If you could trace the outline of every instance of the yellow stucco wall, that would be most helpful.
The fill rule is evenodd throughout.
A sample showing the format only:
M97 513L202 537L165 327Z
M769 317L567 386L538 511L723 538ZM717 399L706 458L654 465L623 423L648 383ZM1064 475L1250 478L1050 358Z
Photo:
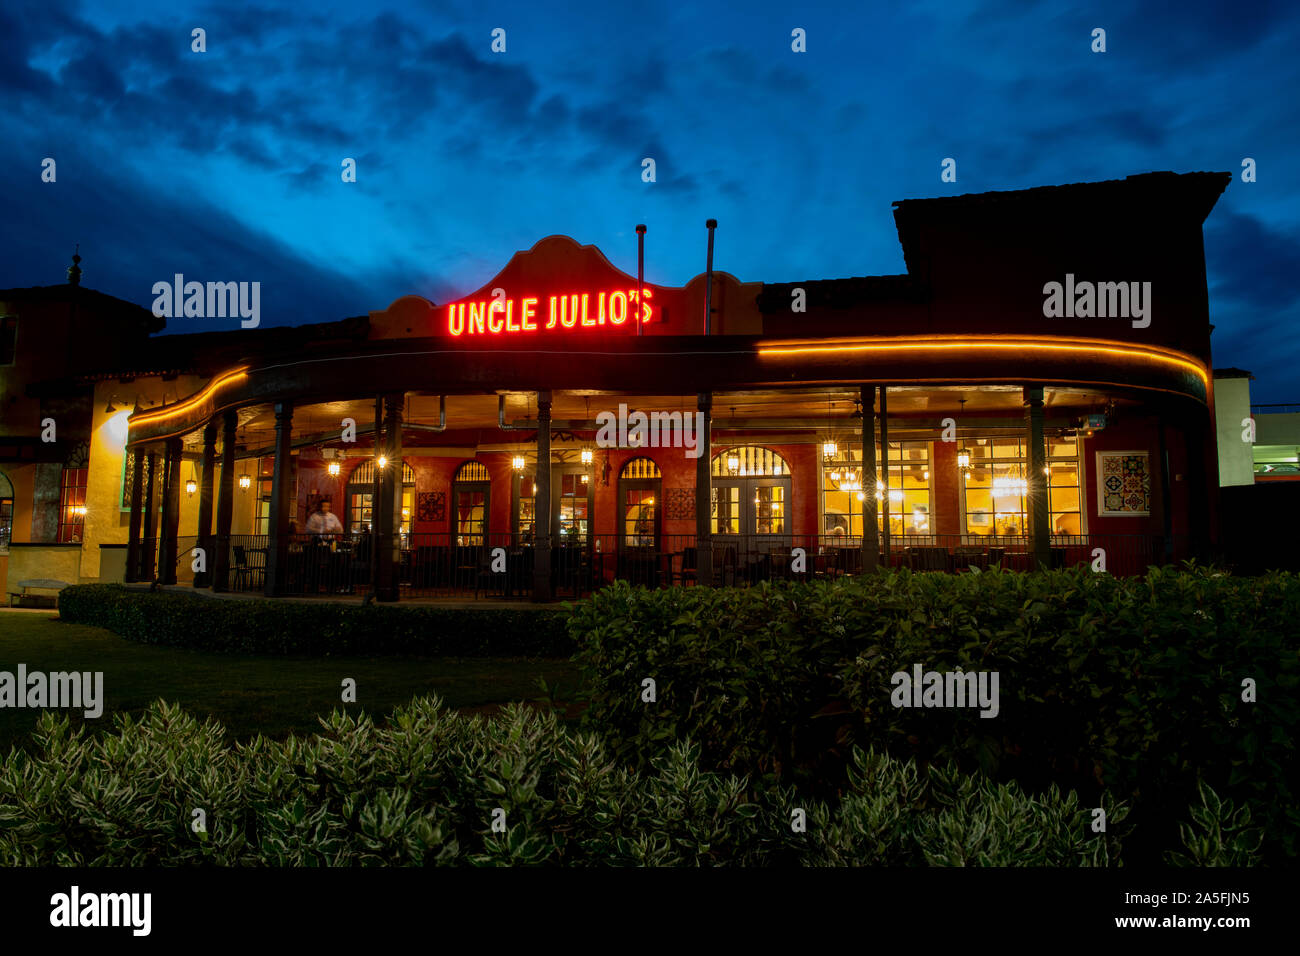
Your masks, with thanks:
M10 548L6 579L6 600L9 593L19 591L18 581L30 579L52 579L74 584L80 583L79 569L82 552L76 548L56 545L46 546L35 546Z
M160 403L165 392L170 400L188 395L202 388L205 380L195 376L183 376L171 382L164 382L159 378L141 378L127 385L114 381L101 382L96 386L90 448L83 556L81 566L82 580L95 580L99 577L100 544L126 543L129 535L129 512L121 510L122 469L125 451L127 413L119 408L125 403ZM199 495L185 495L184 482L193 475L198 480L199 462L183 459L180 474L180 515L179 534L182 544L197 534ZM115 401L120 410L110 415L106 410L109 401ZM190 573L187 559L183 564L185 574Z
M96 384L88 461L86 509L82 552L78 555L74 549L28 550L17 563L8 560L8 570L0 566L0 580L43 577L76 582L95 581L100 577L101 544L126 544L129 534L129 512L121 509L121 495L128 409L138 404L145 408L195 393L203 388L207 381L197 376L182 376L166 383L159 377L143 377L126 384L113 379ZM186 495L183 484L191 477L200 480L198 458L184 457L180 473L180 511L177 577L180 582L192 580L190 548L198 532L199 494ZM30 543L34 472L32 465L4 465L4 472L14 486L15 504L12 541ZM233 499L232 534L252 534L256 512L258 462L252 461L236 463L235 476L248 472L254 479L248 491L241 491L236 480ZM218 459L213 481L219 486L221 471ZM213 525L215 529L216 495L214 486ZM118 409L111 413L106 410L111 401ZM161 519L161 513L155 517L155 528Z

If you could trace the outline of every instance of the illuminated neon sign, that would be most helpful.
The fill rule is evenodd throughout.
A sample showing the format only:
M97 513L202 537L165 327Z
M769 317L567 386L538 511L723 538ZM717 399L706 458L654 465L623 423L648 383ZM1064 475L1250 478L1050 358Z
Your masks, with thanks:
M620 327L635 317L638 300L638 291L634 288L624 291L549 295L544 316L538 313L539 297L528 297L516 299L502 297L474 302L454 303L446 306L446 330L451 335L493 335L542 331L559 331L607 326ZM640 310L642 325L651 322L654 314L651 289L646 286Z

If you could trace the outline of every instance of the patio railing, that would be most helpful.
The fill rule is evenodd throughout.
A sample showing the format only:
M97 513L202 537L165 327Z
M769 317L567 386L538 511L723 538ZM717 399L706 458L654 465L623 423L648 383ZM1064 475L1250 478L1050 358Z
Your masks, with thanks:
M452 597L527 599L533 595L537 553L531 538L506 534L464 535L438 533L403 535L393 561L400 597L421 598ZM557 599L579 597L618 580L648 587L691 586L700 578L699 550L694 535L625 534L561 538L551 547L550 592ZM741 587L764 581L830 579L863 572L862 540L838 535L767 534L763 535L714 535L710 541L714 584ZM367 595L374 579L374 534L323 536L293 535L287 548L283 590L286 595ZM956 573L997 568L1021 572L1036 567L1031 540L1022 536L931 535L894 536L876 551L879 566ZM1048 555L1051 568L1087 566L1116 575L1131 575L1186 557L1187 540L1146 535L1052 535ZM227 590L257 594L266 588L269 539L264 535L238 535L228 538ZM190 581L192 538L178 542L178 581Z

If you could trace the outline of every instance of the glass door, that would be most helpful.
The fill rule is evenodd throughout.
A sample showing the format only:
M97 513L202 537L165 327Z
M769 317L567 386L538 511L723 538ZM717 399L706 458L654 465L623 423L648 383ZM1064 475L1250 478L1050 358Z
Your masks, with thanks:
M477 482L454 485L454 529L457 546L482 546L486 540L489 491L485 484L481 486Z

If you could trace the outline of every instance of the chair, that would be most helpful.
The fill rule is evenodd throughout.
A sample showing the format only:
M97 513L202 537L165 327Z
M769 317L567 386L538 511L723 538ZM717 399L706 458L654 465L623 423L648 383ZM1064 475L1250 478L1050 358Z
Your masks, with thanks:
M504 584L505 573L499 573L492 570L492 549L485 547L479 551L479 561L474 578L474 596L476 600L481 591L491 594Z
M673 576L674 582L684 584L689 581L693 584L698 582L698 552L696 547L685 547L681 553L681 567Z
M234 574L232 585L232 590L241 590L241 582L245 582L253 587L264 585L265 567L255 565L248 560L248 549L242 545L233 545L234 563L232 570ZM260 582L256 585L252 584L255 580Z
M569 590L575 598L580 595L583 583L590 566L586 558L585 548L579 545L560 545L552 548L552 557L551 572L553 593L559 590Z
M862 573L862 550L858 548L836 548L836 567L840 574L847 575L856 575Z
M482 564L484 549L478 545L456 546L453 560L454 568L453 587L459 590L467 590L472 582L476 583L475 591L477 595L477 580L480 568Z
M959 571L972 567L982 570L987 570L989 563L989 554L982 545L959 545L954 550L954 568Z
M795 573L792 568L793 559L789 550L771 550L768 555L768 566L771 580L790 580L796 577Z
M534 549L530 547L516 547L507 553L507 569L505 585L506 596L511 597L515 596L516 592L521 596L529 593L533 587L534 557Z
M732 585L736 583L738 568L737 554L735 546L725 546L712 549L713 569L715 583L725 585L728 572L730 575Z

